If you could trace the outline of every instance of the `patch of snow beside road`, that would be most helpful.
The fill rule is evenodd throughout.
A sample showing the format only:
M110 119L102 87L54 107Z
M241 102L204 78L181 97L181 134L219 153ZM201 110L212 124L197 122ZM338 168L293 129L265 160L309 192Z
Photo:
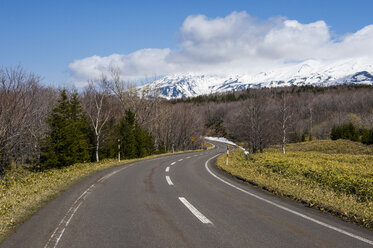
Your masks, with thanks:
M228 144L233 145L243 150L245 155L249 155L249 152L247 151L242 147L227 139L223 137L203 137L207 140L218 142L224 143Z

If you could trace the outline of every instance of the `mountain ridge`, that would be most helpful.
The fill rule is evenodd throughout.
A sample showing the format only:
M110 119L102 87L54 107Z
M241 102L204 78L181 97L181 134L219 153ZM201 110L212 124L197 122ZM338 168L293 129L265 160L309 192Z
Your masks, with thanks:
M173 99L193 97L197 96L243 90L250 88L297 86L311 85L312 86L326 86L352 84L362 84L373 85L373 60L369 59L351 59L347 60L328 63L312 60L305 61L301 63L288 65L268 71L264 71L257 73L234 75L218 75L191 73L168 75L142 87L149 87L157 90L160 97L169 100Z

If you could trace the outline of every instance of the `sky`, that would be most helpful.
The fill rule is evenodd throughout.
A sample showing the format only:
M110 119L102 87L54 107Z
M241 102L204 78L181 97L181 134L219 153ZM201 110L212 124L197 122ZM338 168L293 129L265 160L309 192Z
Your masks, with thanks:
M111 67L119 67L124 79L133 81L176 73L248 73L286 64L310 59L319 60L340 60L345 58L364 57L373 58L373 18L371 14L373 7L373 0L338 1L334 0L271 0L251 1L247 0L163 1L125 1L103 0L76 1L0 0L0 67L11 67L20 65L27 71L42 76L44 84L58 87L72 84L81 88L90 80L96 80Z

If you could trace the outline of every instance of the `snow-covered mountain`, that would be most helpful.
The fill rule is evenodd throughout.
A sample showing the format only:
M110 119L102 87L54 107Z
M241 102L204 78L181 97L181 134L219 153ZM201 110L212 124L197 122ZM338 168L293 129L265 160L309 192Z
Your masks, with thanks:
M317 86L325 86L347 84L366 84L373 85L373 59L364 58L366 59L359 58L327 63L313 60L309 60L298 64L288 64L272 70L253 74L231 75L212 75L208 74L204 75L191 73L166 76L147 85L156 89L162 98L171 99L191 97L216 93L221 93L234 90L243 90L249 88L271 87L294 86L310 85Z

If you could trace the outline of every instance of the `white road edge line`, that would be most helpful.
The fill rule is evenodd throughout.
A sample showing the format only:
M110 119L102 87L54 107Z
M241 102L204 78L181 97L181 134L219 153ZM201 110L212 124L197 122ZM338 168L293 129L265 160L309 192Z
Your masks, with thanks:
M137 163L133 163L115 171L108 174L98 180L84 191L74 202L60 222L52 234L50 238L47 242L44 247L45 248L51 247L56 248L62 236L65 231L71 220L86 197L90 192L91 189L95 187L95 184L103 181L107 179L117 173L123 170L133 166L137 165Z
M206 224L214 224L200 212L191 204L183 197L179 197L179 199L193 214L194 215L203 223Z
M166 176L166 180L169 185L173 185L173 184L169 176Z
M213 144L209 142L205 142L207 143L213 146L212 147L211 149L214 149L216 146Z
M166 167L165 171L168 172L169 172L170 167Z
M173 162L173 163L170 164L173 165L177 162Z
M205 166L206 170L213 176L217 179L230 186L238 190L251 196L267 203L283 210L286 211L303 218L320 225L346 235L371 245L373 245L373 241L346 231L334 226L328 224L298 212L290 209L286 207L263 198L259 196L242 189L228 182L214 174L209 168L208 166L208 162L221 154L217 154L206 161Z
M118 170L116 171L115 171L109 174L104 176L97 181L97 182L101 182L109 178L118 172L120 171Z
M68 211L57 227L48 241L44 247L51 247L48 245L52 244L54 248L57 247L58 244L66 228L69 224L72 218L82 203L81 201L76 207L74 207L79 200L84 197L85 197L88 192L88 190L92 188L93 185L87 189L87 190L83 192L81 196L75 201L73 205ZM52 242L53 242L53 239L55 239L54 246ZM62 226L63 228L60 232L59 230ZM56 236L57 234L58 236L58 237Z
M70 217L67 221L64 228L63 229L58 237L56 241L56 243L54 247L56 247L63 234L70 222L73 216L74 216L78 209L81 205L84 202L80 202L78 206L73 210L73 212Z

